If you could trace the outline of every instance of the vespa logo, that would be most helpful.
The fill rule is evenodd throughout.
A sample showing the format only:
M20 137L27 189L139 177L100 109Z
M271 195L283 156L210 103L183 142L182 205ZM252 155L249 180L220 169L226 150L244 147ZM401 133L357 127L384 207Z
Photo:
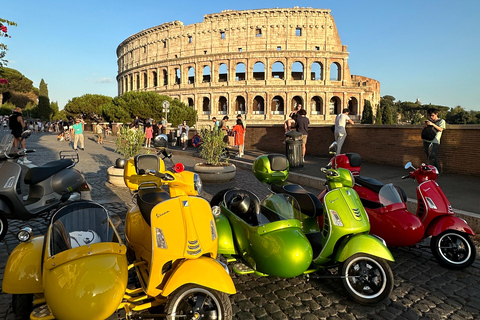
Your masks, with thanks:
M158 218L170 212L168 211L164 211L166 212L156 214L156 218Z
M340 198L337 198L333 200L329 200L330 203L332 204Z
M13 186L15 178L15 176L13 176L9 178L3 188L5 189L10 188Z
M183 201L183 206L185 207L189 207L189 205L188 201Z

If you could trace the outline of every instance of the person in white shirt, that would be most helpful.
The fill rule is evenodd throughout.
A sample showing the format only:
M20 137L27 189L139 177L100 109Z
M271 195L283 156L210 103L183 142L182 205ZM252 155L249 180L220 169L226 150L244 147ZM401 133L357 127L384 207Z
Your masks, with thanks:
M342 114L337 115L336 119L335 120L335 130L334 134L335 136L335 140L337 143L337 154L341 154L341 149L345 140L347 135L345 127L347 123L354 124L354 121L350 119L351 118L347 115L349 114L349 110L348 108L344 108Z

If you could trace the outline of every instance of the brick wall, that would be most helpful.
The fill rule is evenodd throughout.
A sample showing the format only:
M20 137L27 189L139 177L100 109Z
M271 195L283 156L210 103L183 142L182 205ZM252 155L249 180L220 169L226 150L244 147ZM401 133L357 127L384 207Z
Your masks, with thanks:
M342 149L343 152L354 152L360 154L366 162L402 166L408 161L418 164L426 160L423 150L423 143L420 137L422 126L381 125L357 125L347 127L347 138ZM480 157L480 149L478 145L480 141L480 126L448 125L442 136L439 156L441 171L451 173L480 176L480 171L477 167L477 162ZM285 153L284 137L284 127L277 125L269 126L247 125L245 148L270 152ZM307 155L328 157L328 147L334 140L334 136L329 126L310 126L307 147Z

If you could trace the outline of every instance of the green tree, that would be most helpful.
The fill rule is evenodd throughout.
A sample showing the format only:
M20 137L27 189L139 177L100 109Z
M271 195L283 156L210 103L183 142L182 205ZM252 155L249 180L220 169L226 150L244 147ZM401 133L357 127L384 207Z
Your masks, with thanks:
M375 124L380 125L382 124L382 109L381 105L378 105L377 107L375 120Z
M50 120L52 115L53 115L53 112L50 106L50 102L48 94L48 89L47 85L43 79L42 78L39 87L39 102L36 111L36 116L44 120Z
M363 124L373 124L373 112L371 104L369 100L364 100L364 109L362 113L362 117L361 122Z
M80 97L75 97L68 101L64 108L66 113L67 117L74 117L81 116L85 118L92 119L96 119L101 113L102 108L112 102L112 98L107 96L96 94L86 94Z
M382 120L382 124L394 124L397 122L393 119L397 117L393 114L396 113L396 108L394 105L394 97L388 95L383 97L380 100L380 104L382 112L381 116Z
M125 102L121 97L116 97L108 104L102 105L100 108L100 113L103 119L108 122L127 123L131 122L131 118L130 113L126 111Z

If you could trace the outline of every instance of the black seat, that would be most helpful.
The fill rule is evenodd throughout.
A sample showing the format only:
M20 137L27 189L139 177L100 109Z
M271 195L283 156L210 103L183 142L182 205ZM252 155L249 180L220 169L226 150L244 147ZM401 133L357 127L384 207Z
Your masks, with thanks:
M379 193L381 188L386 184L382 182L372 178L359 176L355 176L355 183L356 183L361 186L363 186L377 193Z
M134 164L136 169L136 173L139 175L143 175L144 174L149 170L153 170L157 173L160 169L160 164L158 156L154 154L143 154L135 156L134 160Z
M288 194L292 196L296 199L300 206L302 213L308 216L312 217L319 216L323 214L323 206L322 204L315 195L309 192L299 185L295 184L273 183L271 186L271 190L276 193L284 193Z
M347 153L345 154L349 160L350 166L355 167L360 167L361 165L361 157L359 154L355 153Z
M319 255L321 251L323 246L322 245L323 236L321 232L313 232L315 233L311 233L305 234L305 235L309 241L312 247L313 253L313 259L314 259Z
M224 194L224 202L231 211L236 215L247 223L252 226L258 226L259 224L258 218L257 216L260 212L260 201L256 195L249 191L243 190L233 189ZM249 205L247 210L238 211L233 207L229 206L235 199L242 198L246 196L249 198Z
M150 227L151 223L151 212L154 207L159 203L163 201L171 199L169 193L163 191L159 191L155 189L142 189L138 191L137 198L137 203L139 207L141 213L145 220Z
M59 160L52 161L47 163L42 166L29 169L26 174L24 180L24 184L35 184L40 182L48 178L64 169L69 167L73 165L74 161L71 159L63 159Z

